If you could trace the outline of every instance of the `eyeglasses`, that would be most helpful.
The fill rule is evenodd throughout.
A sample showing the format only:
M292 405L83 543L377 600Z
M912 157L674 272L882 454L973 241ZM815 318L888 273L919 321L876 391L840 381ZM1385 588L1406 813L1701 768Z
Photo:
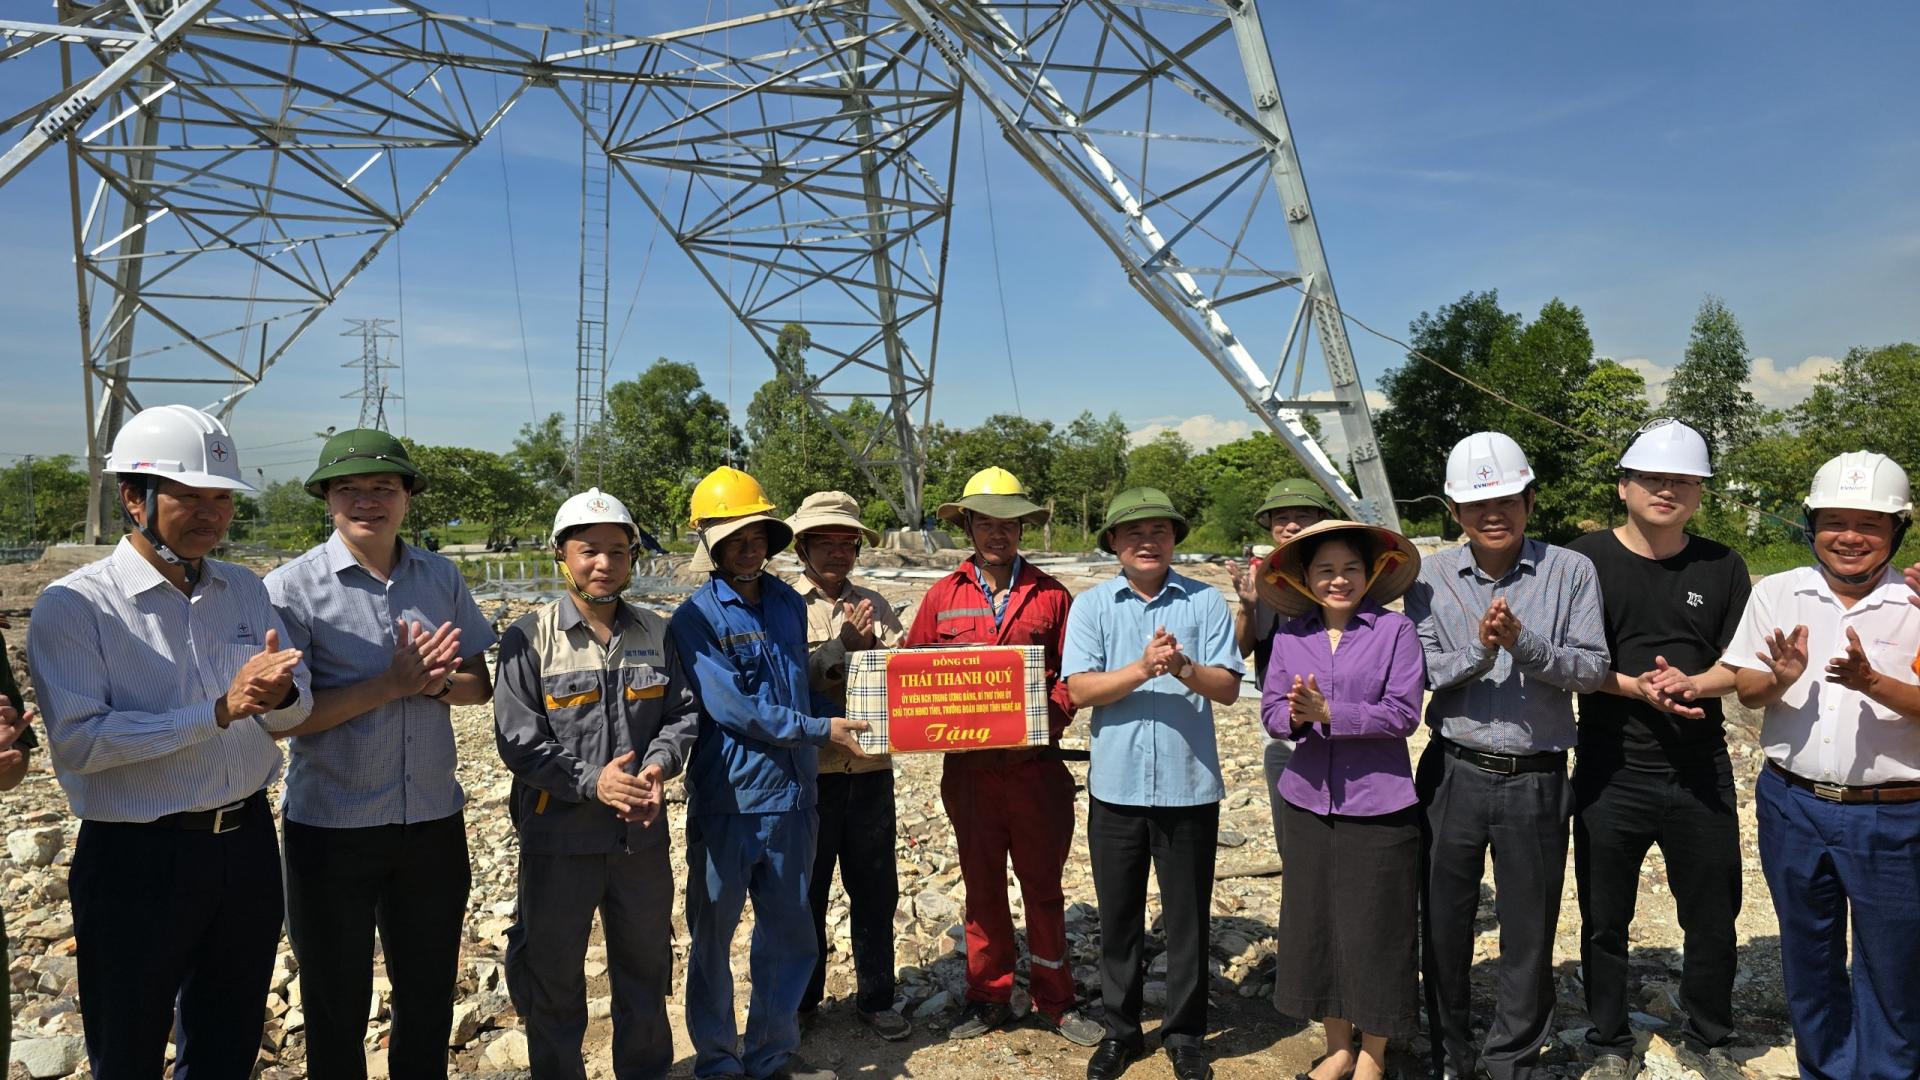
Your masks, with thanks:
M1678 493L1697 491L1703 486L1700 478L1641 473L1636 471L1629 473L1630 478L1641 487L1651 492L1666 490Z

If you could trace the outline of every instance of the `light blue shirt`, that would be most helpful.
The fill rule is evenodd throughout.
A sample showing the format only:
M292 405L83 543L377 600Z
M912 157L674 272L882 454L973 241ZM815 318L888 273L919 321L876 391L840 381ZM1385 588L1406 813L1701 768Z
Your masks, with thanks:
M450 620L460 631L462 660L482 653L496 641L496 633L475 604L457 567L444 557L404 543L388 580L384 582L360 565L336 531L327 541L267 575L266 584L294 646L305 651L316 691L351 686L386 673L393 659L396 619L435 627ZM325 731L292 738L283 807L288 820L317 827L353 828L437 820L461 811L465 796L455 776L457 758L449 705L424 695L414 695L379 707Z
M1092 742L1089 793L1104 802L1133 806L1191 806L1220 801L1224 796L1211 703L1169 674L1151 679L1119 701L1092 709ZM1234 640L1231 613L1217 589L1171 571L1161 589L1151 601L1143 600L1122 575L1087 590L1074 599L1067 621L1061 676L1114 670L1139 658L1157 629L1164 626L1192 662L1243 672L1243 663Z
M204 559L204 577L190 596L180 592L124 538L110 555L50 584L35 603L28 639L29 663L56 773L76 816L95 821L148 822L172 813L215 809L243 800L276 780L283 760L271 734L297 725L311 713L307 666L295 668L296 700L285 708L254 718L236 718L223 730L215 721L215 703L247 660L262 650L268 630L279 630L282 647L294 647L257 576L241 566Z

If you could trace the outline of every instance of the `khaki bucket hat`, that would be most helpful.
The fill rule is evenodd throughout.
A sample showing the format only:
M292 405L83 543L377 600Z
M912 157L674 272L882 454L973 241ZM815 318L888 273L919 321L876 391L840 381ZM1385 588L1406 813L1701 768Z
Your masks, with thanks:
M688 568L694 572L713 572L719 568L710 555L727 538L756 522L763 522L767 525L768 543L767 556L769 560L791 544L794 532L784 520L766 513L754 513L731 518L712 519L700 527L701 541L696 548Z
M1406 537L1385 527L1344 520L1321 521L1290 537L1262 561L1254 584L1261 600L1286 618L1304 614L1319 606L1305 583L1302 556L1309 546L1302 541L1339 532L1360 532L1368 535L1376 549L1363 599L1382 606L1403 595L1417 578L1421 559L1418 551Z
M857 530L868 544L878 545L881 539L878 533L861 522L859 503L851 496L841 490L813 493L804 499L795 513L786 519L786 523L796 538L813 529L833 527Z

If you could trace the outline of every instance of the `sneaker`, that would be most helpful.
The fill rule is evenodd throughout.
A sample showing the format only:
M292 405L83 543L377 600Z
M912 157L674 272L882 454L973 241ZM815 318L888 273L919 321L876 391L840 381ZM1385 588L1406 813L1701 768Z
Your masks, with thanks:
M912 1025L899 1011L891 1008L878 1012L857 1011L861 1021L883 1039L890 1041L898 1041L906 1038L912 1033Z
M1582 1076L1581 1080L1632 1080L1639 1071L1635 1060L1629 1057L1612 1053L1599 1053Z
M969 1001L957 1021L948 1031L949 1039L967 1039L981 1036L1004 1025L1011 1017L1011 1009L1008 1003Z
M796 1054L790 1054L781 1067L769 1075L765 1080L838 1080L837 1074L833 1070L812 1067Z
M1080 1046L1091 1047L1097 1046L1106 1036L1105 1026L1089 1017L1079 1008L1071 1008L1056 1019L1036 1010L1035 1015L1046 1026L1051 1028L1068 1041Z
M1746 1073L1723 1049L1717 1048L1699 1051L1682 1042L1673 1046L1676 1061L1697 1073L1705 1080L1744 1080Z

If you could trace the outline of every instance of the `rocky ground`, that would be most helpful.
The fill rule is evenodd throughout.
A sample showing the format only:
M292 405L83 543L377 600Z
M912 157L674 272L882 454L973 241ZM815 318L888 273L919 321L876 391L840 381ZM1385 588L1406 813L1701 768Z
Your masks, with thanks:
M901 1007L915 1022L912 1038L889 1044L868 1033L853 1014L846 906L836 887L826 1005L802 1052L846 1076L955 1078L1081 1077L1089 1052L1025 1023L981 1039L952 1044L944 1036L964 991L964 958L959 923L964 898L953 843L938 801L939 760L909 755L896 760L899 835L896 850L902 899L896 918ZM1227 782L1214 901L1211 1051L1220 1080L1285 1077L1308 1067L1322 1047L1319 1025L1280 1017L1269 1003L1275 965L1286 961L1274 938L1281 880L1263 782L1257 703L1249 686L1244 702L1219 713L1220 756ZM10 948L15 1077L87 1076L65 875L77 829L43 753L22 787L0 802L11 812L0 882ZM505 995L502 959L514 905L515 843L506 813L509 777L494 753L488 709L455 709L474 873L450 1061L462 1077L514 1076L527 1069L526 1043ZM1759 758L1756 717L1735 705L1729 727L1741 798L1746 903L1740 919L1741 960L1735 993L1746 1044L1735 1053L1753 1077L1796 1076L1781 987L1775 919L1758 865L1750 792ZM1633 1018L1649 1043L1647 1076L1686 1077L1660 1035L1675 1018L1681 938L1658 852L1645 866L1632 942L1640 1010ZM1551 1077L1579 1076L1584 1019L1578 959L1578 917L1570 866L1556 946L1557 1033L1546 1059ZM265 1079L305 1075L301 1004L294 962L283 944L273 981L260 1074ZM1098 922L1083 826L1067 869L1068 924L1081 994L1097 1003ZM598 930L588 956L590 1027L585 1045L590 1077L609 1076L609 993ZM930 578L923 561L876 551L867 580L899 604L918 598ZM40 567L0 567L0 609L20 610L62 567L52 560ZM1484 1007L1498 944L1489 876L1481 910L1474 985ZM367 1039L373 1075L384 1076L388 1016L384 980L377 971ZM691 1054L677 992L669 1009L676 1031L676 1076L691 1076ZM1424 1077L1424 1040L1393 1048L1393 1064L1405 1077ZM1076 591L1113 572L1110 563L1053 568ZM1150 937L1147 1027L1151 1035L1164 960ZM25 683L24 620L16 615L8 635L14 668ZM1163 1056L1133 1066L1128 1077L1163 1080L1172 1074ZM735 972L745 1006L747 925L736 938ZM1223 566L1181 567L1232 595ZM685 804L676 784L667 818L676 838L684 836ZM688 943L680 904L675 904L675 955L683 965ZM517 601L482 605L510 617L526 607ZM684 875L684 845L675 839L675 872ZM1075 805L1082 827L1087 808L1084 786ZM1084 718L1069 737L1084 746ZM1070 765L1083 784L1086 765ZM1009 882L1017 916L1019 889Z

